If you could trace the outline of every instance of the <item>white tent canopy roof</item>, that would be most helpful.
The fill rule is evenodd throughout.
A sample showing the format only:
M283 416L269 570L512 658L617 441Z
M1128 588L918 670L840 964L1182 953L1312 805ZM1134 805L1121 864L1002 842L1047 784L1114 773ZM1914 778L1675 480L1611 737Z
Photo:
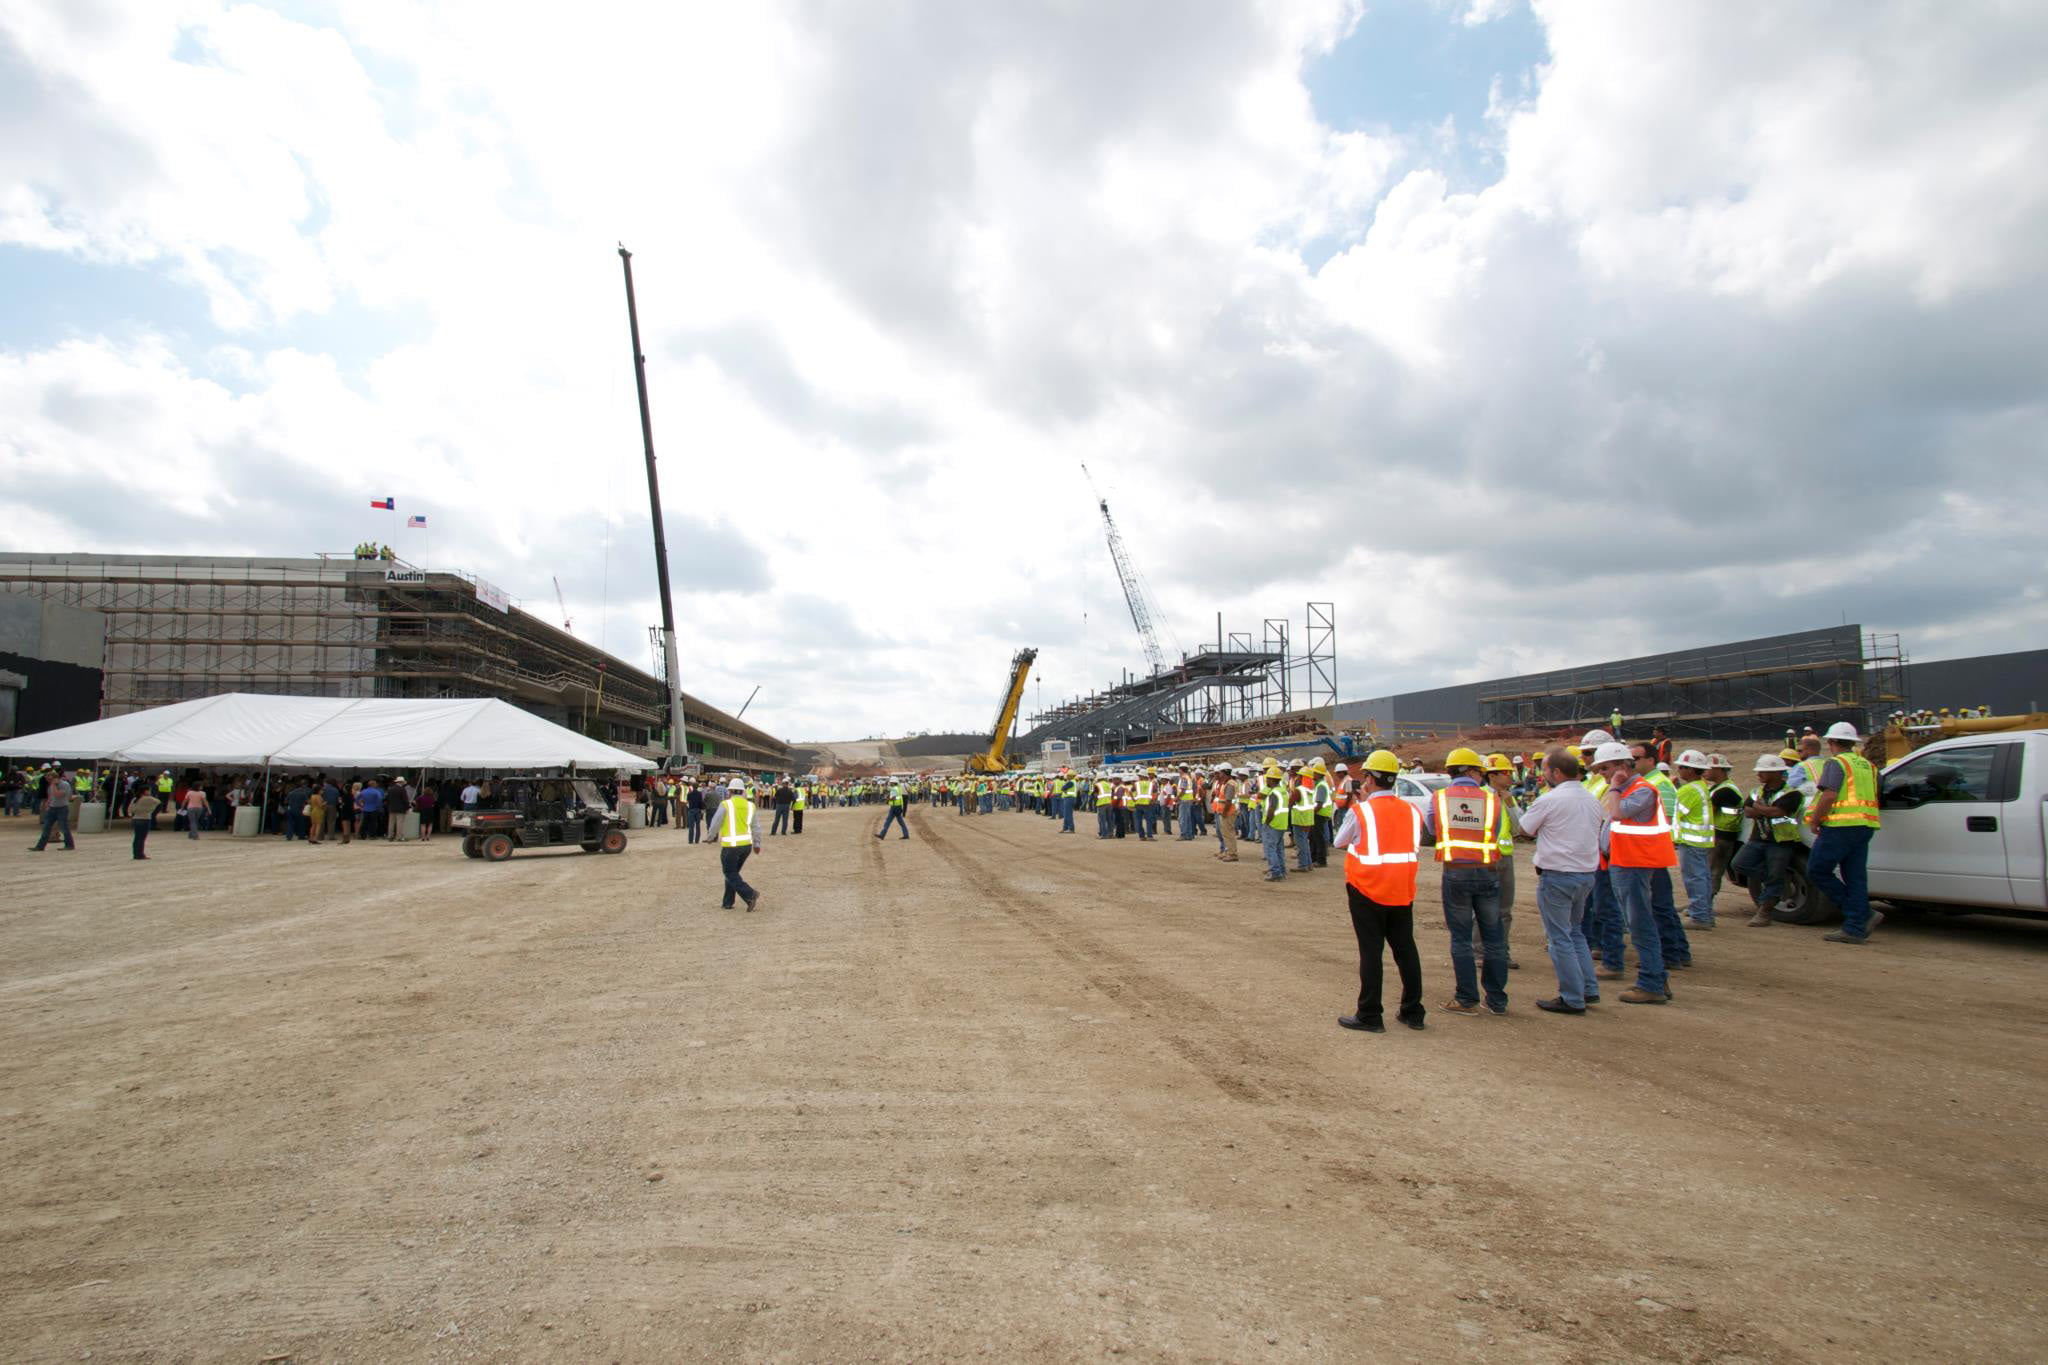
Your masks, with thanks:
M643 770L655 767L651 761L598 742L499 700L335 699L230 693L1 741L0 757L41 757L155 766L393 767L475 771L503 771L557 768Z

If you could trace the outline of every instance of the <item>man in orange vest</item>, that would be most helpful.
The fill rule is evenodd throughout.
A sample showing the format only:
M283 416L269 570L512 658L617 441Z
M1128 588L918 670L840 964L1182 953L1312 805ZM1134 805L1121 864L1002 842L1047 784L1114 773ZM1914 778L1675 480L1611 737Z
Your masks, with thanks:
M1501 815L1498 794L1484 784L1484 761L1472 748L1460 746L1448 755L1444 766L1453 781L1435 793L1425 825L1426 842L1433 843L1442 872L1441 889L1455 980L1455 996L1441 1007L1453 1016L1479 1016L1483 985L1485 1012L1505 1016L1509 1004L1506 989L1509 956L1497 869ZM1472 941L1476 922L1482 945L1482 967L1476 971Z
M1397 1018L1414 1030L1425 1028L1420 959L1414 936L1413 907L1423 820L1413 806L1392 793L1400 762L1390 751L1377 750L1365 760L1361 797L1349 804L1333 844L1344 853L1347 897L1360 955L1360 990L1355 1013L1338 1018L1341 1028L1384 1033L1382 996L1383 949L1391 949L1403 986Z
M1623 1003L1665 1004L1670 999L1666 963L1667 944L1650 899L1653 872L1678 866L1672 824L1658 789L1637 773L1629 746L1612 742L1599 745L1593 756L1593 769L1608 785L1602 800L1609 823L1608 857L1611 886L1637 952L1638 968L1636 985L1618 996Z

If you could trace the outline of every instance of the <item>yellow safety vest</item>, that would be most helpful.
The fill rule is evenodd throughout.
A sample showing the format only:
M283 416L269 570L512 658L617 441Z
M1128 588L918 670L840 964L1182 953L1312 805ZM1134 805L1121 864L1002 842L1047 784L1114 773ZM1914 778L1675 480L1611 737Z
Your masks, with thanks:
M1153 803L1154 782L1148 778L1136 779L1134 784L1135 802L1140 805L1149 805Z
M1266 825L1271 828L1284 831L1290 827L1291 805L1286 784L1282 784L1268 789L1265 794L1269 801L1269 805L1265 818Z
M1878 829L1881 822L1876 774L1873 765L1861 755L1846 752L1831 756L1843 769L1844 781L1821 824L1827 828L1864 827Z
M1751 816L1753 836L1758 832L1756 827L1762 825L1761 831L1769 840L1781 843L1794 843L1800 841L1800 820L1796 809L1792 815L1774 816L1761 820ZM1793 790L1796 796L1797 790L1782 786L1777 793L1766 793L1760 785L1752 790L1750 798L1751 804L1763 804L1781 795L1787 790Z
M731 794L724 803L720 840L721 845L727 847L749 847L752 842L751 828L754 806L753 802L743 794Z
M1713 829L1718 833L1739 834L1742 816L1739 809L1724 810L1714 806L1711 813ZM1724 789L1734 792L1739 800L1741 794L1740 789L1731 782L1724 781L1710 789L1708 794L1710 799Z
M1714 825L1709 816L1709 790L1704 780L1696 780L1677 789L1677 802L1674 829L1675 842L1680 846L1704 849L1711 848L1714 843Z

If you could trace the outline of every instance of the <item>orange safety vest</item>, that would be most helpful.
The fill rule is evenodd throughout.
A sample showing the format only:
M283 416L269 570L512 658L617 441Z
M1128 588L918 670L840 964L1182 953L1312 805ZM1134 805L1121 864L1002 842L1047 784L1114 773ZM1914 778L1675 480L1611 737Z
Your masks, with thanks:
M1412 906L1419 870L1418 855L1422 834L1422 817L1414 807L1391 792L1382 791L1358 803L1355 811L1360 833L1346 854L1346 882L1363 896L1382 906Z
M1498 830L1501 818L1497 794L1489 788L1454 785L1440 789L1434 795L1436 826L1436 856L1438 862L1492 866L1498 859Z
M1636 823L1617 817L1610 825L1609 861L1614 868L1668 868L1677 866L1678 860L1673 838L1673 828L1661 797L1654 786L1637 775L1620 794L1624 801L1641 789L1648 789L1658 796L1646 821Z

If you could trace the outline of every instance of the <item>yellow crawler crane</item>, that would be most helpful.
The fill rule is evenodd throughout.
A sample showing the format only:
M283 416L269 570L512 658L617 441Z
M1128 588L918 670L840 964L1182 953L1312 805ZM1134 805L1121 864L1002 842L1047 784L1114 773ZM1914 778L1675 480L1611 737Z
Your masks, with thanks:
M1864 750L1866 757L1881 767L1905 756L1919 747L1935 741L1969 735L2048 729L2048 711L2027 714L1995 715L1953 718L1945 717L1923 723L1895 722L1870 740Z
M988 750L968 756L966 770L975 773L1001 773L1009 770L1006 748L1009 731L1019 708L1029 670L1038 653L1037 648L1027 647L1020 650L1013 656L1009 681L997 714Z

